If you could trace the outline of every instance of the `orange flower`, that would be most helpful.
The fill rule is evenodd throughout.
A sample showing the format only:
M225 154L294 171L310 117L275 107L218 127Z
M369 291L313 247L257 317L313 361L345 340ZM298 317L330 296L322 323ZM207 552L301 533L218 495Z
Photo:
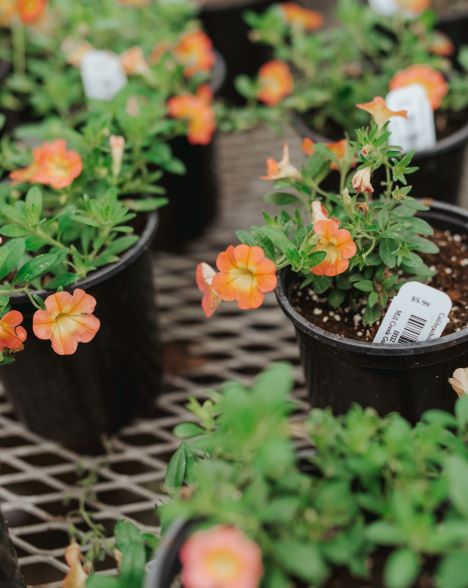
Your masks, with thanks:
M215 114L212 105L213 94L209 86L204 86L198 87L197 94L185 94L173 97L168 102L168 111L170 116L188 121L188 139L190 143L204 145L209 144L216 128L216 123Z
M265 257L264 250L259 247L242 244L235 247L231 246L217 256L217 267L220 272L213 277L213 287L221 299L227 301L236 301L240 309L245 310L257 308L263 304L264 294L275 289L277 281L276 276L276 267L274 263Z
M365 103L358 104L356 105L358 109L368 112L374 119L379 128L382 128L393 116L397 116L405 118L408 118L407 110L393 111L387 107L385 100L381 97L375 97L372 101Z
M174 50L174 54L178 62L184 66L184 73L186 77L191 77L200 72L210 72L215 64L215 56L211 39L202 31L196 31L185 34L177 45Z
M440 32L435 32L434 39L430 46L430 51L434 54L438 56L445 57L449 57L453 55L456 49L454 44L448 36Z
M304 138L301 146L302 150L305 155L310 156L314 154L315 152L315 143L312 139L305 137L307 138Z
M349 259L355 255L357 250L356 246L349 231L345 229L340 229L338 220L325 218L320 218L314 222L314 230L319 239L318 243L316 247L316 251L325 251L326 257L322 262L311 269L313 274L319 276L327 276L331 277L336 276L346 271L349 266Z
M430 8L431 6L432 0L397 0L397 3L401 9L408 11L414 14L418 14Z
M263 574L262 557L259 546L238 529L226 526L219 526L211 529L198 531L193 534L183 546L180 552L180 557L182 564L182 583L185 588L258 588Z
M82 172L82 162L79 154L74 151L67 151L67 146L64 140L59 139L48 143L44 143L33 149L33 161L31 165L26 168L14 171L10 173L10 178L14 183L23 182L39 183L50 186L55 189L61 189L69 186Z
M36 23L42 16L48 4L48 0L18 0L18 12L21 19L24 24L30 25Z
M21 351L23 348L23 343L27 338L27 331L21 326L20 326L23 321L23 316L19 311L11 310L0 319L0 353L2 353L5 348L15 351Z
M209 318L215 313L221 302L221 299L215 290L212 285L213 279L216 274L215 270L210 266L203 262L202 262L197 265L196 272L196 282L199 289L203 294L202 303L202 307L207 318Z
M301 178L301 173L297 168L291 164L289 153L289 147L287 143L283 147L283 155L281 161L278 162L272 158L268 158L266 161L267 171L266 175L261 177L262 180L277 180L287 178Z
M33 332L41 340L51 340L53 350L60 355L71 355L76 352L78 343L88 343L94 338L100 327L100 320L92 314L96 305L96 300L81 289L75 289L73 295L64 291L50 295L45 301L46 310L37 310L33 317Z
M88 576L83 567L81 561L82 559L79 545L73 541L68 547L65 552L65 560L70 569L70 570L65 579L62 588L85 588Z
M293 90L293 78L290 70L287 64L279 60L272 60L261 67L259 71L259 81L260 87L257 97L264 103L271 106L275 105L282 101L285 97L291 94Z
M335 155L338 160L344 159L347 155L348 146L349 146L347 139L343 139L336 142L328 143L327 142L326 147ZM315 152L315 143L312 139L308 138L304 138L302 144L302 150L306 156L312 156ZM330 169L335 170L339 170L339 164L333 160L330 164Z
M433 68L427 65L415 65L397 73L390 82L389 87L393 90L415 84L421 85L425 90L434 111L441 106L443 98L447 95L449 88L448 84L442 74Z
M141 48L137 46L133 46L124 52L120 56L122 67L127 75L146 75L149 71L149 67Z
M281 9L287 22L291 25L300 27L308 31L313 31L323 26L324 20L323 16L318 12L306 9L293 2L287 2L281 5Z

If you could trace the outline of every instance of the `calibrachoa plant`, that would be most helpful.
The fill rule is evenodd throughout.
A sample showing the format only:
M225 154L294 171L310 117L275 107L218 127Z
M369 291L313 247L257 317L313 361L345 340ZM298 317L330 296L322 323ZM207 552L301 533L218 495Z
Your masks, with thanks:
M428 208L410 196L411 187L407 185L406 175L416 170L411 165L411 154L402 156L400 148L389 145L388 121L392 116L407 117L406 111L391 111L380 96L370 102L358 104L357 109L371 114L373 121L370 127L357 130L355 140L345 139L333 144L323 145L306 138L302 147L307 158L301 169L292 164L286 144L281 161L267 159L267 173L262 179L273 182L274 191L266 195L266 201L281 207L280 213L274 216L264 213L265 225L237 232L242 245L230 246L217 257L217 271L204 262L198 265L196 273L197 285L203 293L202 307L209 318L223 301L236 301L240 309L257 309L263 302L265 294L276 287L276 272L288 267L319 295L326 295L331 306L351 305L355 309L364 309L364 322L369 325L378 320L402 284L413 279L424 281L433 275L418 253L436 253L438 247L428 238L434 232L428 223L414 215ZM323 185L330 174L337 175L340 192L327 192ZM373 179L377 172L385 179L377 184Z
M4 141L0 159L1 168L11 170L0 188L0 232L3 240L0 249L0 362L11 361L13 353L22 350L27 338L21 313L15 309L15 297L20 294L27 295L31 303L37 309L33 317L32 330L39 339L50 340L53 350L62 356L76 353L78 344L90 342L99 330L100 322L94 314L96 299L78 287L71 293L61 290L69 288L95 270L117 261L120 255L139 240L131 223L135 216L131 210L152 210L165 201L161 198L133 199L134 189L144 185L133 165L124 158L125 141L123 137L109 136L109 130L98 121L94 121L80 133L67 133L77 149L71 147L63 138L37 145L32 151L26 147ZM51 295L38 295L38 291L45 291Z
M426 91L436 116L437 130L441 133L446 133L450 118L463 117L463 111L468 107L468 54L466 48L456 57L453 42L435 29L436 21L435 13L425 11L427 3L408 2L401 12L392 17L385 17L373 11L366 2L355 0L339 0L336 15L338 25L331 28L322 28L324 18L315 11L303 8L292 2L274 5L262 14L248 12L247 19L252 28L251 37L272 47L274 59L261 67L255 80L242 76L237 81L238 90L247 100L246 108L230 111L222 124L227 128L247 128L261 121L282 123L289 112L303 113L310 127L329 137L339 136L344 131L351 133L366 121L353 106L374 95L384 96L391 90L419 83ZM410 10L415 18L409 18L405 9Z

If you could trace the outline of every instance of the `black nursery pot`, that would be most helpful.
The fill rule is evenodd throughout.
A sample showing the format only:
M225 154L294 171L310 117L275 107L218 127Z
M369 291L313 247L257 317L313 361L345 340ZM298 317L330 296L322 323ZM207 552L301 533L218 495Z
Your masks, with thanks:
M25 584L20 573L16 552L8 532L8 528L2 513L0 512L0 588L25 588Z
M197 521L193 520L179 520L172 524L159 547L156 553L155 560L149 564L149 571L147 575L144 588L168 588L172 585L180 571L181 567L179 556L180 550L192 531L197 526Z
M146 216L146 223L138 243L121 257L118 262L95 272L75 285L97 298L96 316L101 320L101 328L91 343L79 344L77 352L71 356L58 356L52 350L49 341L40 341L32 333L32 317L35 310L25 296L14 296L10 305L24 314L28 336L24 351L18 354L14 363L1 367L0 375L18 416L31 431L77 450L95 452L100 450L102 434L112 434L138 416L149 416L154 410L154 401L161 387L162 367L153 283L150 246L157 226L156 212ZM41 291L42 298L49 295Z
M257 73L261 65L270 59L271 49L266 46L249 40L249 27L244 19L244 12L251 11L261 13L278 0L220 0L216 3L203 6L200 16L205 30L212 40L216 48L222 55L226 63L227 74L226 79L219 92L220 96L236 103L243 103L243 99L239 95L235 89L234 82L236 77L241 74L251 76Z
M456 204L460 203L466 147L468 140L468 120L461 128L454 133L438 141L433 148L417 152L413 159L413 164L418 167L418 171L408 176L408 181L413 187L412 195L417 198L436 198L441 201ZM318 142L332 142L332 140L324 137L310 128L301 116L295 114L294 119L294 126L301 137L309 137ZM338 174L333 174L326 179L325 189L338 190Z
M296 276L291 272L282 270L276 296L283 311L293 323L296 330L311 403L314 408L331 407L335 414L344 414L354 403L375 408L382 415L396 410L411 422L416 422L425 411L431 409L453 410L457 396L447 382L456 368L468 366L468 329L427 342L389 345L364 342L332 334L306 320L290 303L288 293ZM420 215L437 228L448 229L456 233L468 234L468 211L441 202L432 202L430 210Z

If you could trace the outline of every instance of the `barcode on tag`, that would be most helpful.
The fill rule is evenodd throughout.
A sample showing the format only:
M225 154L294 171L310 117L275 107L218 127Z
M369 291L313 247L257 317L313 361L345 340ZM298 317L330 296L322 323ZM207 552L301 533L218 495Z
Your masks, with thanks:
M448 321L448 316L452 307L452 303L448 295L434 288L418 282L409 282L402 287L397 295L393 300L374 339L374 343L397 344L407 344L430 340L441 336Z
M119 56L109 51L103 51L91 50L83 58L81 64L81 75L86 96L93 99L105 101L110 101L126 85L127 80L121 64Z
M389 122L389 130L391 134L390 140L391 144L402 147L405 152L409 151L413 149L419 151L433 147L436 143L436 137L434 115L429 99L425 90L421 85L413 84L409 86L391 91L386 98L387 106L392 110L406 110L408 113L408 118L396 117L391 118Z

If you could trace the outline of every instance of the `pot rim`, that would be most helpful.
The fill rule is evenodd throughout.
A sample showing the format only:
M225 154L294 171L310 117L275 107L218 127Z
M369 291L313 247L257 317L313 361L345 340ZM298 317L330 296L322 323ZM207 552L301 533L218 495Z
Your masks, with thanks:
M224 84L226 80L227 68L225 60L221 53L216 49L214 50L215 56L215 63L212 72L212 79L210 85L213 94L217 94L220 90Z
M146 223L142 233L138 241L115 262L93 272L81 280L65 288L64 291L72 291L79 287L84 289L96 286L109 278L122 271L131 264L148 249L156 231L158 223L158 213L155 211L146 214ZM29 299L27 295L22 293L14 293L9 296L12 303L29 303ZM53 294L53 291L43 289L33 291L33 294L37 295L43 298Z
M468 119L463 126L453 133L446 137L437 141L434 147L414 152L413 161L416 162L423 159L441 155L454 150L462 146L468 142ZM311 128L304 119L304 114L293 111L293 126L298 133L303 137L310 136L312 133L318 141L326 143L333 142L332 139L325 137L320 133Z
M329 346L345 351L355 352L373 356L403 357L409 355L422 355L431 352L435 353L442 349L458 346L462 343L468 343L468 326L462 330L433 340L410 344L389 344L366 342L357 340L331 333L311 323L294 308L287 297L285 286L285 278L292 271L284 268L280 273L277 287L275 292L279 304L283 311L297 328L310 337ZM453 205L437 201L431 201L430 205L431 209L437 210L461 217L465 220L468 233L468 211Z

